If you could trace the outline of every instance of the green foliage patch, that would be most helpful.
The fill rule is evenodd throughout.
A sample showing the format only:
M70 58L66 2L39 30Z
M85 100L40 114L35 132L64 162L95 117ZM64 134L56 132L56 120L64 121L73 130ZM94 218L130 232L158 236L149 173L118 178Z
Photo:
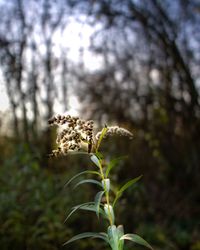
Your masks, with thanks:
M0 245L2 250L13 249L46 249L50 250L59 249L66 238L70 236L70 231L64 224L65 212L70 199L67 196L63 191L63 183L67 176L57 175L53 174L45 169L39 167L39 163L27 152L22 150L20 153L19 149L16 154L9 159L8 158L0 168L0 225Z

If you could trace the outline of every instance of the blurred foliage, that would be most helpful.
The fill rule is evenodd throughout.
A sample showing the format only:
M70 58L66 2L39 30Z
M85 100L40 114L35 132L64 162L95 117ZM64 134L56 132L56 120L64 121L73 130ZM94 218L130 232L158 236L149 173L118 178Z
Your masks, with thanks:
M72 206L81 202L81 200L86 200L91 194L90 187L86 187L83 191L75 192L70 187L64 188L67 180L76 173L76 163L73 157L69 163L67 158L51 159L52 164L51 168L47 168L40 163L41 157L34 152L31 152L27 145L16 145L12 142L1 146L2 151L7 155L7 159L3 159L1 154L0 181L0 225L0 242L2 250L13 249L28 249L32 250L37 249L62 249L62 244L73 235L90 227L95 230L96 226L93 222L93 217L90 215L83 218L78 213L66 223L64 223L66 217ZM87 249L88 247L94 247L96 243L93 241L83 241L78 245L74 244L74 249ZM52 165L57 163L60 162L60 166ZM5 153L9 148L11 153ZM95 248L101 249L101 244Z
M38 155L39 149L31 150L25 145L15 145L12 141L3 146L1 143L1 149L7 157L6 159L1 158L0 177L0 221L1 225L0 230L0 237L1 249L61 249L64 242L68 240L71 236L86 231L103 231L105 228L101 221L96 222L96 215L89 214L85 211L81 211L75 214L64 225L64 221L71 207L94 198L96 191L87 185L77 192L70 186L64 189L64 185L68 179L80 170L93 167L88 164L87 157L80 156L68 156L63 158L51 159L51 168L41 164L41 156ZM198 223L199 217L195 216L189 211L185 214L181 214L180 210L176 211L182 201L178 201L172 204L170 199L163 200L162 196L166 197L166 193L172 188L167 184L171 182L168 178L168 168L163 166L167 163L163 159L162 153L159 150L158 144L151 134L143 134L142 131L137 131L138 136L131 142L125 139L111 138L114 140L107 139L103 144L102 150L105 155L110 155L112 159L118 154L130 156L124 158L116 167L112 174L115 181L119 186L131 177L135 177L141 173L144 175L141 181L133 189L126 192L117 205L117 224L124 224L126 231L138 233L154 246L155 249L185 249L198 250L200 241L198 233L199 232ZM94 248L98 250L106 249L102 242L97 240L84 240L70 245L70 249L82 249L84 250ZM192 209L193 200L187 205ZM141 148L143 148L142 153L144 159L141 159ZM131 246L127 245L127 250L132 249ZM155 156L155 148L158 152ZM158 166L162 166L159 171ZM136 249L144 249L142 248L136 247Z
M70 229L66 228L63 222L66 215L66 209L70 200L62 191L63 187L63 176L59 175L53 175L40 167L33 155L29 154L24 147L19 147L13 156L5 160L0 169L0 187L1 191L0 196L0 235L1 249L59 249L66 238L69 237Z

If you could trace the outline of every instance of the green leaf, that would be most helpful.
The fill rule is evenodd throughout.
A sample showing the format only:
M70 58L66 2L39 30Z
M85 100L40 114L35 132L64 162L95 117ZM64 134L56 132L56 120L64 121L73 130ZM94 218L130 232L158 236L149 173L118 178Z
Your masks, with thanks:
M102 197L105 192L106 191L101 191L97 193L95 197L95 207L97 216L99 219L100 205Z
M89 211L96 212L96 207L93 201L91 204L87 204L83 206L82 206L78 209ZM106 215L103 209L99 206L99 213L106 218Z
M120 239L121 240L129 240L141 245L142 245L148 248L153 249L149 244L147 241L146 241L141 237L135 234L127 234L123 235Z
M69 185L73 180L82 175L87 174L95 174L101 176L97 171L86 170L86 171L81 172L72 177L69 181L66 181L68 182L64 185L65 187Z
M114 211L112 205L104 204L104 211L107 217L108 221L110 220L110 215L111 217L112 222L114 225L115 219Z
M119 225L117 228L118 232L118 237L121 238L124 234L124 230L123 225Z
M133 179L129 181L121 187L119 191L118 191L114 201L113 203L113 207L114 207L118 199L122 196L123 192L138 181L142 176L141 174L140 176Z
M120 188L119 193L122 193L128 188L137 182L142 176L141 174L140 176L133 179L129 181Z
M120 239L124 234L124 230L123 225L119 225L117 228L118 234L118 239ZM123 250L124 248L124 240L119 240L118 243L118 248L119 250Z
M107 132L108 129L106 125L105 126L102 130L100 137L97 143L96 150L97 153L100 146L102 140Z
M97 156L93 154L90 158L91 158L92 162L95 163L96 166L100 168L101 167L101 163Z
M64 223L70 218L72 214L82 207L83 207L87 205L94 203L92 202L86 202L88 203L83 203L72 208L72 210L67 217L64 222Z
M126 156L121 156L123 157L119 157L115 158L109 162L111 163L108 164L108 166L106 170L106 175L105 173L106 178L107 178L109 174L113 167L114 167L122 160L128 157Z
M98 159L102 160L104 157L102 153L100 152L95 152L95 156L96 155Z
M75 241L78 240L85 238L90 238L90 237L94 238L98 238L103 240L107 242L108 242L108 239L106 234L104 233L98 233L88 232L84 232L86 233L82 233L77 235L73 237L68 241L63 244L63 246Z
M108 235L109 243L112 249L118 249L118 231L115 225L111 225L113 226L109 226L108 229Z
M87 180L83 180L77 183L74 188L76 188L80 185L87 183L90 183L98 185L101 187L102 187L101 182L97 181L93 179L85 179Z

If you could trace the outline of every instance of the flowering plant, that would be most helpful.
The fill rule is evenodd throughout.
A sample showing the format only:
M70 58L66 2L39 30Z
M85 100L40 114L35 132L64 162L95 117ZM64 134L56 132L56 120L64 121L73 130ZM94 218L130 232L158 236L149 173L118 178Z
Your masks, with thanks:
M94 134L94 123L91 119L90 121L83 120L77 117L73 117L69 115L65 116L58 115L49 120L49 125L57 125L61 127L61 130L58 134L56 141L58 145L57 149L53 151L51 155L55 155L56 156L60 154L66 155L66 154L74 151L78 151L89 155L92 162L97 168L97 170L87 170L77 174L68 181L67 185L81 175L85 175L90 174L97 177L93 179L85 179L78 182L75 186L76 187L86 183L90 183L99 186L100 190L95 196L94 201L81 204L73 207L66 219L67 221L73 213L80 209L95 212L99 219L99 216L108 221L108 227L106 232L87 232L76 235L63 244L66 245L80 239L93 237L101 239L107 243L112 250L124 250L124 241L129 240L133 242L147 247L151 249L153 248L142 238L136 234L124 234L124 230L122 225L115 226L115 213L114 211L116 203L125 190L137 182L142 177L140 176L129 181L116 191L112 186L109 173L118 161L112 161L106 164L103 155L99 152L99 148L103 139L108 136L116 135L133 137L132 133L126 129L117 126L111 127L106 126L100 131ZM114 199L111 200L111 191L114 195Z

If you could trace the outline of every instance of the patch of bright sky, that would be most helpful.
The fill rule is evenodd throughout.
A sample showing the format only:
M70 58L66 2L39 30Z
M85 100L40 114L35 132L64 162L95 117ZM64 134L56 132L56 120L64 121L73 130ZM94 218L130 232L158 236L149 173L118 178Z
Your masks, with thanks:
M66 49L65 53L66 53L67 58L71 61L75 63L82 61L86 69L93 71L97 70L102 64L102 58L94 54L89 50L90 42L90 38L94 31L94 28L92 27L83 20L83 22L77 21L72 17L66 28L62 32L59 30L55 33L53 38L54 46L53 51L54 49L55 54L59 57L63 51L61 47ZM4 82L3 77L0 71L0 111L5 111L9 109L9 101L7 96ZM77 115L78 113L79 104L76 96L72 93L69 98L69 112L72 114ZM82 49L83 53L80 59L80 49ZM42 45L40 50L43 50ZM30 111L28 107L28 113Z
M8 97L7 96L4 83L3 80L4 82L1 70L0 73L0 111L4 112L5 111L8 109L9 105Z
M74 116L78 116L79 114L79 103L78 99L76 95L71 95L70 97L69 95L68 101L68 105L69 109L65 112L63 112L63 110L61 106L58 101L59 100L55 100L54 106L56 106L56 114L68 114Z
M54 41L59 40L59 42L63 48L67 47L68 48L67 53L67 57L71 60L76 63L80 62L80 59L82 59L84 64L85 68L90 70L92 71L96 70L101 66L102 62L102 57L98 56L90 51L89 49L90 45L90 38L94 32L95 28L90 26L91 25L87 24L87 20L83 17L82 20L77 21L73 18L72 17L67 26L67 28L63 30L65 31L58 31L54 36ZM59 47L55 46L55 50L57 54L62 53L62 51ZM80 50L82 50L82 58L80 58Z

